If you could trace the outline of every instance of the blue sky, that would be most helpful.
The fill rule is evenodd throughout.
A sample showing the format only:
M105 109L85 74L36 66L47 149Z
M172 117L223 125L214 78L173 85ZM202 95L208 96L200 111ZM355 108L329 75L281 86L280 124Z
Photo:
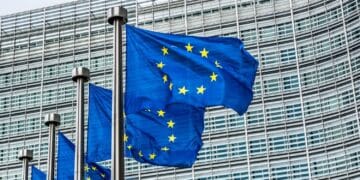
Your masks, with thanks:
M60 4L66 2L70 2L75 0L0 0L0 16L6 15L18 12L26 11L31 9L40 8L53 5Z

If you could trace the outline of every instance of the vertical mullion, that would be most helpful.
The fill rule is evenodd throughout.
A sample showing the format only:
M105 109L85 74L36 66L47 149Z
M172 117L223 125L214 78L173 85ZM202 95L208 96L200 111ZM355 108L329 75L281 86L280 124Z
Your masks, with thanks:
M240 33L239 18L238 4L237 1L239 0L234 0L235 5L236 17L235 15L236 19L236 23L237 33L237 38L240 39Z
M344 13L343 0L341 0L340 3L342 17L342 21L344 34L346 46L347 56L350 73L351 85L352 87L353 97L355 109L358 126L359 138L360 136L360 122L358 106L357 107L356 93L354 84L355 82L353 76L354 75L353 73L351 61L351 57L350 53L348 40L347 35L347 31L345 17Z
M91 73L91 17L92 13L91 8L91 0L89 0L88 9L89 14L88 19L88 67L90 70Z
M41 79L40 96L40 109L39 126L39 131L40 129L39 138L39 151L38 166L40 165L41 155L42 134L42 121L43 111L42 113L43 107L43 100L44 82L44 69L45 49L45 45L46 27L46 8L43 8L43 33L42 46L42 50L41 75Z
M270 165L269 160L268 143L267 124L266 118L265 117L265 113L264 92L264 84L262 72L263 67L261 61L259 64L259 71L261 90L261 103L263 114L263 121L265 139L266 147L266 154L268 173L268 177L270 180L271 176ZM254 3L253 8L254 14L254 18L256 37L256 44L257 48L258 60L258 62L260 58L259 37L259 30L257 16L257 9L256 11L257 0L254 0L253 3Z
M247 113L246 111L243 115L244 131L245 140L246 156L248 174L248 178L251 179L252 179L251 176L250 157L249 148L249 144L248 133L247 128L248 130L247 123ZM236 19L237 33L237 38L240 39L240 34L239 17L239 12L238 5L237 1L239 0L234 0L235 2Z
M28 77L29 70L29 66L30 48L30 43L31 25L31 10L29 13L29 27L27 41L28 48L27 51L26 66L26 76ZM25 109L24 116L25 120L24 131L24 139L25 139L27 132L27 128L28 123L27 119L27 103L29 90L28 89L28 84L29 78L26 78L26 83L25 88L26 86L25 101Z
M154 0L151 1L152 4L151 5L152 19L152 29L154 32L155 27L155 23L154 10Z
M202 35L205 35L205 26L204 11L203 0L199 0L201 1L201 9L202 23Z
M12 64L11 63L12 68L11 85L10 83L11 87L10 89L11 93L9 100L10 98L10 105L9 110L10 110L9 114L10 118L9 117L10 121L10 130L11 132L12 116L12 101L14 93L13 82L14 78L14 74L15 68L14 69L15 60L16 38L16 34L17 28L16 30L17 15L15 15L14 22L13 44L12 61L11 60ZM10 147L11 149L10 142L10 134L9 132L7 141L8 145L8 152L10 152ZM7 167L8 167L10 163L9 163L10 161L7 162Z
M185 35L188 35L188 28L187 13L187 0L184 0L184 14L185 28Z
M171 33L172 31L171 25L171 21L169 20L171 20L170 7L170 0L168 0L168 4L167 2L168 6L168 23L169 27L168 32Z
M138 25L138 1L136 1L135 4L135 27L139 26Z
M291 21L292 25L293 36L293 40L295 52L296 64L297 73L299 88L299 92L300 100L302 115L302 120L303 126L305 146L306 156L308 171L309 179L312 179L311 172L311 166L310 161L308 144L307 137L307 133L305 116L304 111L304 105L302 89L300 72L299 57L298 58L296 36L295 29L294 14L293 9L292 0L289 0L290 6Z

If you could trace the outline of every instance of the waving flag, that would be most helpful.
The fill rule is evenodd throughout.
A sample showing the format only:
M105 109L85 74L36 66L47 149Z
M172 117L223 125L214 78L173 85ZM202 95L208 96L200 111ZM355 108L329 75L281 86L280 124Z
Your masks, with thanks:
M112 113L111 115L112 107L112 94L111 90L103 89L105 88L98 87L92 84L89 84L89 99L88 108L89 112L88 121L87 154L88 161L97 162L106 160L111 159L111 123Z
M204 111L206 107L221 105L233 109L241 114L246 111L253 97L252 87L254 82L258 63L244 48L243 44L240 40L233 38L207 37L198 37L158 33L140 29L126 25L127 49L125 104L126 119L125 126L126 130L123 138L125 145L125 152L128 157L132 157L139 161L157 165L183 167L190 167L196 161L196 156L202 145L201 135L204 127ZM111 158L111 91L90 84L89 91L89 137L88 142L89 158L93 160L105 160Z
M74 179L74 175L75 153L75 146L63 133L59 132L58 135L58 150L57 171L57 179L60 180ZM85 163L84 171L84 175L85 179L98 180L102 180L106 179L109 180L111 177L110 170L95 163L89 161Z
M169 104L176 103L182 103L197 107L205 108L205 107L222 105L235 110L242 115L247 109L252 99L253 95L252 89L258 65L258 63L245 49L243 44L239 39L233 38L209 37L199 37L159 33L140 29L127 25L126 28L127 47L126 82L126 103L125 105L127 114L132 114L151 107L162 108Z
M181 104L171 104L166 109L159 111L147 109L143 112L126 116L127 121L126 126L126 132L123 137L125 144L125 156L132 157L141 162L146 162L159 165L187 167L191 165L196 158L197 153L201 147L201 134L203 130L203 120L204 110L190 106ZM112 158L111 157L111 91L89 83L89 114L88 145L88 153L87 155L88 161L100 161ZM170 119L164 120L165 114ZM167 152L165 154L160 152Z
M37 168L33 165L31 167L31 180L46 180L46 174Z

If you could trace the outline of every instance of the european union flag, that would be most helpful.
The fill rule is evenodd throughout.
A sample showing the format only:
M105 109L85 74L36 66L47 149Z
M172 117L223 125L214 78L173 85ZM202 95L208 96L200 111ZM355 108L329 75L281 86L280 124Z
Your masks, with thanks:
M88 121L87 151L87 160L93 162L97 162L106 160L111 159L111 138L112 104L112 94L111 90L100 87L93 84L89 83L89 97L88 108L89 112ZM129 151L125 151L125 155L128 157L132 157Z
M239 39L215 37L199 37L159 33L140 29L127 25L126 29L127 47L125 110L127 116L126 127L129 134L129 141L133 147L131 151L135 159L153 164L170 166L191 167L202 144L201 137L203 129L203 115L205 107L221 105L235 110L240 114L244 113L251 102L253 95L252 89L257 69L258 63L245 49L243 44ZM143 156L138 153L142 152Z
M31 171L31 180L46 180L46 174L37 168L33 165L32 164Z
M112 113L111 115L112 107L112 94L111 90L103 89L105 88L98 87L92 84L89 84L89 88L88 109L89 113L88 120L87 153L87 157L89 161L96 162L103 161L111 158L111 125Z
M190 167L196 159L197 153L202 146L201 135L203 128L204 109L198 108L183 104L174 103L161 110L148 108L138 113L130 114L126 116L126 123L125 125L126 133L122 136L125 143L125 156L132 157L139 161L157 165L184 167ZM106 107L111 106L111 91L89 83L89 108L88 151L88 161L103 161L111 158L111 124L111 110Z
M74 173L75 153L75 147L73 143L68 139L67 139L63 133L59 132L58 135L58 149L57 168L57 179L62 180L69 179L73 179L74 177Z
M204 126L204 109L194 107L189 105L177 103L169 104L162 109L154 108L148 108L137 113L127 114L126 129L126 136L128 136L125 141L127 149L138 162L145 162L156 165L182 167L191 167L195 160L198 152L201 148L202 144L201 136Z
M158 33L140 29L130 26L126 26L127 50L125 104L126 118L124 140L126 153L139 161L157 165L183 167L190 167L195 160L196 156L202 145L201 136L204 126L203 122L205 107L221 105L233 109L241 114L246 111L252 99L253 94L252 90L258 63L244 48L243 44L240 40L233 38L207 37L198 37ZM98 124L110 122L111 110L90 110L91 109L104 109L111 106L111 98L109 90L107 96L103 96L105 90L93 90L95 86L90 85L89 111L89 127L91 123ZM90 143L99 144L103 143L110 148L111 138L103 140L92 138L98 142L88 142L88 149L102 148L88 158L99 156L99 160L110 159L111 152L105 147L90 147ZM98 125L90 128L89 132L101 131L98 127L102 127ZM105 156L101 155L102 150L107 151ZM99 138L104 133L97 133ZM94 96L90 93L100 93ZM111 128L106 126L109 132Z
M66 137L63 133L59 132L58 135L58 155L57 166L58 164L57 171L57 179L61 180L64 179L74 179L74 175L75 153L75 145L68 139ZM106 179L108 180L112 177L111 176L110 170L97 164L96 163L87 161L84 168L84 173L85 179L98 180L102 180Z
M236 110L239 114L243 114L247 109L252 99L253 95L252 89L258 65L258 62L245 50L244 45L239 39L234 38L212 37L199 37L180 35L166 34L144 30L127 25L126 28L126 42L127 46L126 67L126 114L136 113L147 108L152 107L162 108L169 104L176 103L181 103L202 108L221 105Z

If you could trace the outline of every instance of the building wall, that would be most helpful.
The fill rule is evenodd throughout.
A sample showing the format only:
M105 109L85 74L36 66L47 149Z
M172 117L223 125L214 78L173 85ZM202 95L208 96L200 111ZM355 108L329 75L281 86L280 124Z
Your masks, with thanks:
M61 130L74 141L75 99L75 86L70 78L72 68L80 65L88 67L91 71L91 82L110 88L112 81L112 27L106 22L106 10L111 6L122 5L128 9L130 24L155 31L202 36L218 36L237 37L243 40L246 47L260 62L254 88L254 99L246 114L240 116L231 110L213 106L207 110L203 137L204 145L193 168L189 169L163 168L138 163L130 159L126 159L126 173L128 178L155 179L309 179L345 177L351 178L360 177L360 133L359 129L360 85L360 0L193 0L120 1L100 0L81 0L75 2L4 16L0 20L0 179L21 179L20 161L16 159L18 150L25 146L34 150L34 158L32 162L45 171L47 151L47 129L43 124L43 115L52 111L61 114Z

